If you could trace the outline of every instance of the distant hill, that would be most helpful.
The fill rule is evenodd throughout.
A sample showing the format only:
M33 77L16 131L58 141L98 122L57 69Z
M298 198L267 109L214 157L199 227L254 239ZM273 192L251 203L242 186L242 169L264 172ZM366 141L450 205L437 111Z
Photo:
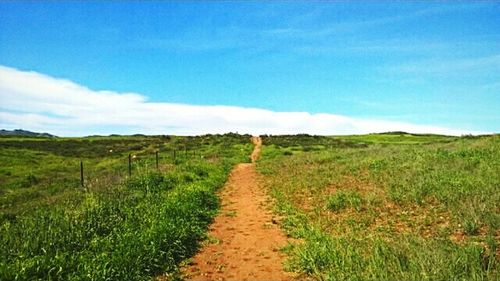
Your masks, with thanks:
M0 136L16 136L35 137L44 137L51 138L58 137L47 133L41 133L33 132L25 130L19 129L11 130L7 130L1 129L0 132Z

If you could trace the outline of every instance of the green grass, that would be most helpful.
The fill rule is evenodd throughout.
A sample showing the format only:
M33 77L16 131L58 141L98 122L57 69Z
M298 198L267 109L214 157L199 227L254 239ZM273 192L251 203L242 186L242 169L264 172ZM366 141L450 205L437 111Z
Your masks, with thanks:
M349 190L342 190L335 193L329 197L327 207L329 209L337 212L342 210L348 207L353 208L357 210L360 210L362 203L362 199L357 191Z
M500 279L498 249L500 230L500 136L472 137L456 137L408 135L399 133L361 136L331 137L344 145L333 146L328 137L309 137L301 136L294 140L292 136L284 136L284 141L280 141L277 135L272 142L264 143L263 156L258 163L258 170L265 176L266 184L276 201L276 211L285 217L282 225L289 235L303 241L287 248L290 258L288 262L289 269L304 272L316 279L325 280L494 280ZM300 148L302 141L306 147L314 142L318 149L306 151ZM292 148L296 148L292 155L284 154ZM345 145L350 142L364 145Z
M176 274L179 263L194 254L205 235L207 226L217 212L219 201L214 192L222 186L234 164L248 160L251 149L248 136L230 135L160 138L163 142L159 145L157 137L125 137L70 139L55 139L61 150L57 151L44 140L22 138L22 144L4 143L0 140L0 150L5 160L0 167L1 196L0 237L0 280L148 280L161 273ZM79 159L84 159L89 174L85 189L79 186ZM135 156L132 177L127 176L127 157L130 149ZM159 171L155 167L154 151L159 148L161 157ZM170 149L184 150L189 147L188 154L179 153L174 162ZM117 152L114 148L123 146L121 152ZM189 153L196 149L196 156ZM116 154L108 154L111 148Z
M457 139L457 137L446 136L442 135L428 134L411 134L403 132L394 132L392 133L373 134L365 135L357 135L337 137L333 137L333 139L340 140L349 141L360 144L406 144L410 145L417 144L427 144L438 143L451 142Z
M11 216L42 207L46 207L81 200L82 194L80 187L80 160L84 163L85 182L87 190L96 191L107 189L112 185L117 184L128 175L128 153L132 154L134 158L132 166L133 173L146 166L151 168L155 166L155 152L159 151L160 170L168 170L171 165L180 164L193 159L203 159L210 162L217 161L221 159L238 157L237 161L247 161L247 153L250 149L248 142L249 135L244 136L229 134L225 135L209 135L194 137L160 136L145 137L141 136L125 137L123 136L49 139L45 138L22 138L0 137L0 212L0 220L3 215ZM176 155L175 162L172 155L175 149Z

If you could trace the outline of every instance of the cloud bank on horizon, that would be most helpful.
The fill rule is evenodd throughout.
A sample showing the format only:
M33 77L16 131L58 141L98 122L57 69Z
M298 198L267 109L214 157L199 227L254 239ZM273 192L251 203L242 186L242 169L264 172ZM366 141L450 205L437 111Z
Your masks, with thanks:
M0 127L7 129L21 128L36 131L43 131L62 136L81 136L97 134L159 134L192 135L234 132L254 134L294 134L303 133L325 135L338 135L375 133L393 131L404 131L414 133L427 133L451 135L477 134L488 133L429 125L381 120L357 118L341 115L321 113L313 114L306 112L278 112L264 109L230 106L193 105L159 102L149 102L146 96L135 93L121 93L110 91L96 91L68 80L53 77L35 72L24 71L0 65Z

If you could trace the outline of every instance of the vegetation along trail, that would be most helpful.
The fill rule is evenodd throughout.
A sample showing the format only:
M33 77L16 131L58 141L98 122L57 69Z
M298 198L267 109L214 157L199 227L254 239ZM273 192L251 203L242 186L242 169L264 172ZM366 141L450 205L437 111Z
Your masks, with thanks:
M286 245L286 237L277 226L267 205L268 199L258 182L254 162L258 158L262 142L259 137L255 137L251 139L255 146L251 155L252 163L245 163L237 165L232 172L228 181L220 193L222 204L221 212L210 227L209 238L204 249L193 258L190 264L184 271L185 277L192 280L283 280L292 279L292 275L284 272L282 264L284 256L278 249Z

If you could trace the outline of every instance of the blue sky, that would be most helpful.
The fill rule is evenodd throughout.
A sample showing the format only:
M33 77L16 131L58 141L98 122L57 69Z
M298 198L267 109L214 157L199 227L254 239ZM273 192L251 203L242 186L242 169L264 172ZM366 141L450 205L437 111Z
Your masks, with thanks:
M383 126L374 126L373 131L419 126L430 126L465 132L500 132L500 2L308 2L120 2L1 2L0 6L0 65L4 67L4 80L0 80L0 126L8 128L20 127L54 131L63 134L74 135L139 131L146 132L203 133L198 129L181 130L186 120L181 118L178 124L158 124L151 128L144 124L127 125L131 117L122 116L123 123L85 124L86 116L74 116L60 109L79 102L76 94L69 90L61 95L75 96L74 102L54 107L43 108L44 96L50 101L50 94L39 90L32 80L44 77L56 84L66 82L87 89L89 94L108 91L121 95L136 93L140 104L149 106L175 104L190 106L194 112L203 112L212 106L227 106L232 108L265 110L274 114L291 112L306 113L311 123L317 114L328 114L369 123L374 120L387 123ZM264 132L306 132L309 126L296 127L285 120ZM369 132L369 128L346 130L324 124L315 132L328 134ZM243 125L233 124L235 130L252 131L259 123L248 116ZM234 131L231 124L218 124L233 114L215 118L210 127ZM28 88L14 89L9 75L21 77ZM82 130L70 130L63 126L66 117L67 122L78 119ZM40 104L25 107L22 101L10 102L16 97L25 97L26 101L39 100ZM111 118L103 112L98 112L103 120ZM48 116L57 120L45 120Z

